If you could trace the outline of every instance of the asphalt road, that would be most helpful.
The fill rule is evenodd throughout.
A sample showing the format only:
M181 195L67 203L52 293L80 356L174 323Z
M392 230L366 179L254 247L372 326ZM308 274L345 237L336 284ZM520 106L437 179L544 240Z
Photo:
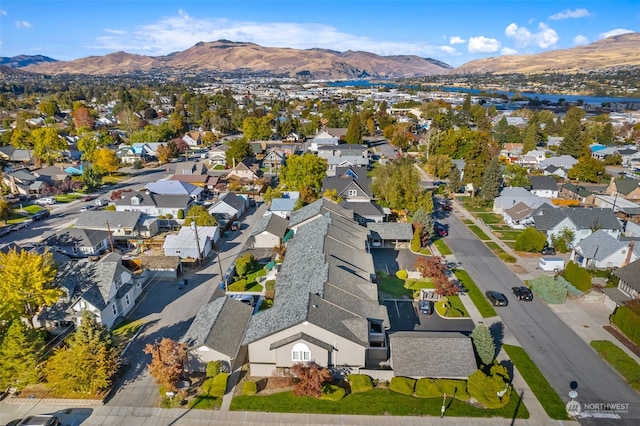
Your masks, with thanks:
M576 400L582 404L589 403L629 403L628 412L619 415L626 424L640 422L640 396L624 382L618 374L605 362L544 303L540 300L524 303L516 301L511 294L511 287L522 285L522 281L475 236L455 215L443 220L449 224L449 235L445 241L481 290L497 290L503 292L509 300L509 307L495 308L505 325L526 351L562 399L567 403L571 383L576 381L578 396ZM592 419L580 419L581 424L603 424L609 421L619 425L621 420Z

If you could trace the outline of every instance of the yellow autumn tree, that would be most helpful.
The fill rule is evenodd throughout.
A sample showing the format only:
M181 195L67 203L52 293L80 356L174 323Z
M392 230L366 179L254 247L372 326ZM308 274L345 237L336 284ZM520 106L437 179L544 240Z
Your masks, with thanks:
M13 249L5 253L0 253L0 303L0 321L9 321L13 319L24 318L31 319L43 305L50 305L55 303L64 293L53 285L56 274L57 267L53 260L52 254L47 252L40 254L22 250L18 251Z
M110 174L116 172L120 166L120 162L115 153L115 152L105 147L100 149L95 150L93 156L93 166L102 174Z

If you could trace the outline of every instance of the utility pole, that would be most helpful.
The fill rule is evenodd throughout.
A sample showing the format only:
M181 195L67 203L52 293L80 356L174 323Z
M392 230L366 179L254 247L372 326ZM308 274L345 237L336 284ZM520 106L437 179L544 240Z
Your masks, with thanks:
M108 233L110 244L111 251L113 254L114 250L114 246L111 229L108 221L106 221L106 222Z
M224 287L225 293L227 290L227 282L224 276L222 268L220 259L219 252L220 251L216 250L217 260L219 267L221 280L224 282Z
M197 226L194 218L191 224L191 228L194 230L195 234L196 243L198 252L198 258L201 263L203 260L198 233Z

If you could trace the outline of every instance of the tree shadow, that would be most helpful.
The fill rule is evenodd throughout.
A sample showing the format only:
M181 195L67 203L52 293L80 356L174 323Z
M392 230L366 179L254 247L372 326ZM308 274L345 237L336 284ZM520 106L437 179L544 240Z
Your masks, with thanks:
M500 321L498 321L493 323L489 326L489 330L494 342L495 347L495 351L494 358L498 355L502 347L504 339L504 324Z

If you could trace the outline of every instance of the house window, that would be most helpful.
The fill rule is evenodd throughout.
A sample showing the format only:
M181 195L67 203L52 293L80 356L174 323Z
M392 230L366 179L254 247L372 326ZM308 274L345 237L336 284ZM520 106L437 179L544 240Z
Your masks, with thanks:
M348 195L349 197L353 197L357 196L357 190L350 190L348 191Z
M176 254L180 254L181 252L181 250L177 249L175 251Z
M128 292L125 296L125 302L128 307L130 304L130 298Z
M310 351L309 347L305 344L301 343L297 343L292 350L292 361L301 362L307 362L311 360Z
M115 304L112 305L113 315L116 316L117 316L117 308Z

